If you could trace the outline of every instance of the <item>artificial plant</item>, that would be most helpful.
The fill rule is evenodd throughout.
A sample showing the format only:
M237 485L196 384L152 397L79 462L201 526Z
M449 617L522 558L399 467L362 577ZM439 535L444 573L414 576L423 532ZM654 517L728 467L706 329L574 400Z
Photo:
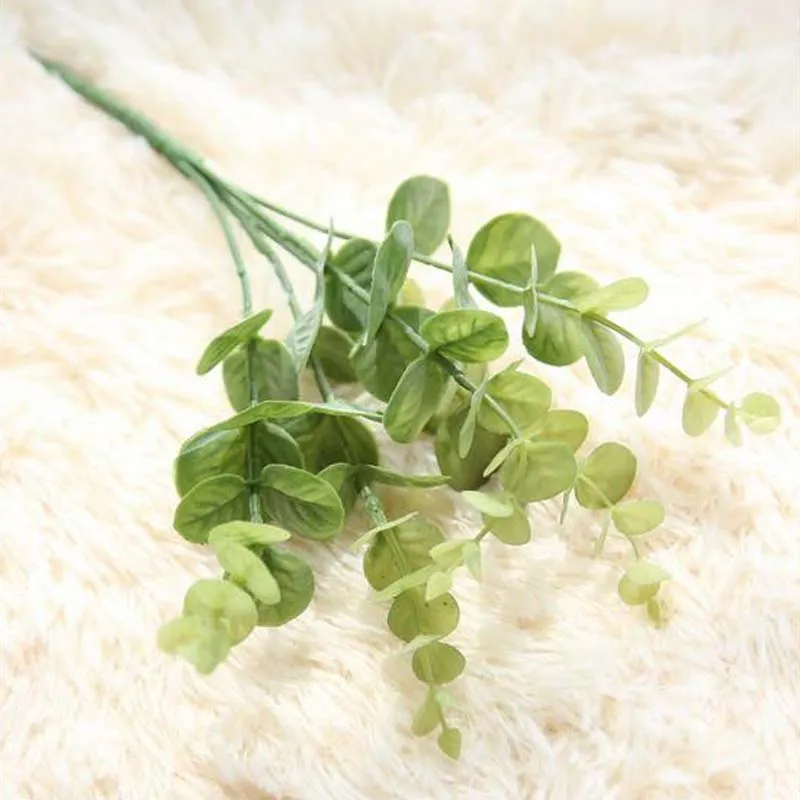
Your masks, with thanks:
M60 64L39 58L40 64L89 101L142 137L205 195L225 237L242 288L241 319L212 340L198 359L196 373L220 375L234 414L194 434L179 448L174 471L178 501L173 527L186 540L211 549L219 563L219 578L197 580L184 595L182 612L157 633L161 649L189 660L202 675L212 672L255 628L286 625L306 610L316 590L313 569L291 548L294 537L326 542L341 532L350 511L360 504L374 525L357 539L367 583L388 606L387 626L405 645L413 672L423 685L410 726L416 736L437 732L438 748L454 759L461 753L461 731L451 722L453 698L445 688L465 671L465 656L446 639L459 625L460 609L453 591L454 575L463 568L480 581L482 543L489 536L509 546L524 546L532 537L528 506L560 497L562 522L571 500L599 515L598 555L612 529L629 541L632 560L619 578L618 591L624 604L643 607L654 624L662 624L659 589L669 573L641 555L640 538L663 523L664 509L656 499L630 499L638 460L623 443L605 442L584 454L589 420L576 410L554 407L551 389L518 361L494 372L489 366L505 353L510 340L506 320L490 308L522 308L519 336L533 360L563 368L584 358L600 391L611 396L620 389L627 365L620 339L637 347L635 406L640 417L652 407L664 371L686 384L681 424L689 436L701 436L723 413L725 435L734 446L742 444L742 425L757 435L772 432L780 422L779 404L765 393L751 393L738 402L725 401L710 387L721 373L693 379L661 353L663 346L688 330L646 342L611 317L644 303L649 289L642 279L629 276L604 286L583 272L558 271L561 243L544 223L525 213L503 213L482 225L463 252L450 236L450 192L445 182L423 174L402 182L389 199L384 232L373 240L320 224L260 198L220 176L207 162L129 107ZM387 520L378 488L386 485L414 490L447 485L481 514L482 524L473 537L452 539L416 513ZM272 311L254 305L236 225L273 269L296 322L284 341L264 334ZM441 474L406 475L384 467L374 433L379 426L398 445L424 438L432 443ZM412 262L452 273L452 297L442 308L430 309L407 273ZM283 260L286 255L315 274L315 293L308 308L301 307ZM323 248L314 247L281 219L328 235ZM300 398L300 378L310 371L322 399ZM354 386L372 398L369 403L350 402ZM432 257L446 242L447 262Z

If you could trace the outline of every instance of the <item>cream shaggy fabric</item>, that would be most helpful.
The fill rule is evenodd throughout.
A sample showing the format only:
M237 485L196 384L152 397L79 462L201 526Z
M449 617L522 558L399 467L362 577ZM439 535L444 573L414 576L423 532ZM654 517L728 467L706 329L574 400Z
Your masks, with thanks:
M800 797L800 481L800 324L798 8L782 0L503 2L160 0L6 0L0 13L0 637L0 796L17 800L280 798L284 800L473 799L642 800L724 798L779 800ZM669 626L658 632L614 596L626 549L613 543L600 561L590 557L597 519L575 511L562 531L551 503L533 511L537 540L522 550L490 546L485 584L459 583L464 620L457 636L470 665L454 689L465 734L464 757L457 766L408 733L409 714L422 695L368 591L347 545L366 522L356 517L339 544L309 550L320 584L312 609L286 629L258 632L216 674L205 679L156 650L155 630L177 610L189 582L213 570L210 558L172 533L171 461L182 439L227 413L218 377L195 378L192 365L208 338L237 318L238 288L218 231L202 198L136 139L84 103L27 57L26 46L66 61L139 107L251 189L321 219L377 236L388 196L401 178L426 170L452 183L456 238L463 243L493 213L525 209L544 218L564 241L563 266L588 270L603 280L639 274L651 282L652 300L626 320L646 336L661 335L710 314L709 324L669 352L694 375L738 363L719 388L733 397L755 388L776 393L786 413L783 431L738 450L725 446L719 429L695 442L680 432L681 385L666 377L656 409L642 421L634 415L631 380L615 399L599 396L584 365L563 371L536 367L554 386L559 404L583 409L593 418L592 442L619 437L640 455L637 495L662 497L670 516L648 545L651 557L671 570ZM454 533L474 530L475 518L445 492L385 494L392 514L416 508ZM260 304L278 309L270 332L284 335L289 315L264 266L251 258ZM434 465L428 445L386 449L389 464L425 470ZM448 292L445 277L419 272L435 301ZM308 298L308 276L295 268L301 292Z

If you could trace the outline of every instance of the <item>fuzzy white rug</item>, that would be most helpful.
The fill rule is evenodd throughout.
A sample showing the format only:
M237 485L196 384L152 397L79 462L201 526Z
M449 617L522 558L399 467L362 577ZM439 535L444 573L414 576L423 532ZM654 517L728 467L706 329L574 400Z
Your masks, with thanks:
M800 432L794 420L800 406L800 69L797 4L789 0L502 2L159 0L5 0L0 6L0 796L7 800L280 798L284 800L529 800L787 799L800 797ZM582 409L593 419L592 442L616 437L634 448L641 462L636 494L663 498L670 515L648 544L652 558L671 570L669 626L656 631L614 594L624 548L613 545L599 562L590 556L597 519L575 511L562 531L553 503L535 510L536 540L524 549L491 546L485 584L459 583L467 672L454 687L465 735L464 756L457 766L408 733L409 716L422 693L384 624L386 609L370 603L358 560L346 547L365 520L356 517L339 544L312 551L319 589L310 611L285 629L258 632L212 677L202 678L155 648L157 626L176 612L189 582L212 571L211 559L173 533L172 458L183 439L228 412L217 377L196 378L192 368L207 339L237 318L239 288L205 201L142 143L83 102L26 56L26 45L67 62L120 94L255 191L325 221L379 236L388 195L407 175L429 171L451 182L457 239L464 244L483 221L502 211L527 211L543 218L564 242L563 268L585 269L603 281L640 274L652 285L651 301L625 319L645 336L662 335L710 314L709 324L669 351L689 372L704 375L735 360L739 368L718 384L726 396L762 388L780 399L786 422L779 433L736 450L724 444L720 427L695 441L680 432L681 385L665 376L657 406L643 421L635 418L630 379L614 399L600 396L584 367L541 370L561 403ZM442 492L423 495L388 493L392 514L420 508L452 533L474 529L475 518ZM252 258L260 304L277 308L270 332L285 333L289 315L266 268ZM389 463L425 470L434 465L429 447L388 448ZM444 276L419 272L437 302L449 290ZM308 275L296 271L301 291L308 298Z

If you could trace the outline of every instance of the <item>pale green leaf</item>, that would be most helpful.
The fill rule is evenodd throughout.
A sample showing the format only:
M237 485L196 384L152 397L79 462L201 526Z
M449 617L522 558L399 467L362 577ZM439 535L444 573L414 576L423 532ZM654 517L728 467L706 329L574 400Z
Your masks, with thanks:
M630 449L616 442L607 442L600 445L592 451L581 469L576 482L575 492L578 502L585 508L594 509L609 508L619 502L631 488L636 474L637 461Z
M160 649L167 654L181 657L193 665L200 675L208 675L222 663L230 651L230 645L224 630L212 620L199 616L187 616L172 620L161 627L158 632L157 642Z
M454 242L452 237L448 236L448 242L452 252L452 273L454 301L457 308L475 308L476 304L469 292L469 277L464 257L460 249Z
M588 419L580 412L569 409L555 409L549 411L527 430L528 436L534 440L561 442L568 445L574 452L578 450L585 440L588 434L589 424Z
M436 571L428 579L426 586L425 601L429 602L449 592L452 587L453 577L450 572Z
M211 341L202 354L196 366L196 372L199 376L209 372L237 347L255 336L270 318L272 314L272 310L263 310L249 316L220 334Z
M552 401L552 394L550 389L544 382L532 375L520 372L504 370L491 378L488 382L486 393L501 406L516 424L524 430L536 423L548 410ZM508 426L494 409L485 400L480 408L479 419L480 425L492 432L499 434L508 433Z
M747 394L741 402L739 414L743 423L756 435L765 435L773 432L779 427L781 420L780 406L774 398L767 394L759 392Z
M536 502L550 498L566 490L574 481L576 470L576 462L572 451L569 446L559 442L543 442L523 440L512 451L499 470L503 487L510 492L522 503Z
M464 657L454 646L440 642L434 642L423 647L416 651L412 659L412 668L415 675L419 680L433 686L444 685L453 681L464 671L466 664Z
M488 386L488 378L485 378L470 397L469 404L464 422L458 437L458 447L457 449L459 458L464 459L472 448L479 414L482 402Z
M509 546L520 546L528 543L531 539L531 530L529 518L525 510L519 503L515 501L512 516L503 518L497 517L484 517L484 524L498 540Z
M438 313L426 320L419 331L432 350L438 351L442 355L453 360L468 363L484 363L492 361L500 357L508 347L509 339L504 321L497 315L491 312L479 309L456 309Z
M233 521L216 526L211 530L208 539L208 544L212 546L225 543L237 544L246 547L261 547L276 544L290 539L291 535L288 531L272 525L247 521Z
M724 430L727 440L733 445L738 447L743 444L743 438L741 428L739 424L737 407L730 405L726 411L724 421Z
M462 746L462 738L460 730L456 728L446 728L439 736L437 742L439 749L447 756L456 761L460 758Z
M635 390L635 406L637 415L642 418L651 407L655 399L658 389L660 374L660 365L647 350L641 350L638 357Z
M412 734L419 737L426 736L435 730L439 723L439 708L433 691L429 690L426 694L425 700L413 717L411 728Z
M664 507L660 502L652 500L632 500L615 506L612 510L612 518L615 526L621 533L631 536L641 535L651 531L661 525L665 517Z
M620 389L625 373L625 362L623 350L615 334L599 323L592 320L582 319L581 328L583 339L583 350L587 364L598 388L606 395L613 395Z
M639 306L645 302L649 293L649 288L646 282L640 278L633 277L621 279L580 298L576 304L581 313L593 312L603 314L614 311L630 310Z
M418 512L412 512L394 520L390 520L374 527L367 531L354 541L350 548L353 550L358 550L364 545L369 543L379 534L383 532L397 527L413 519L418 516Z
M682 427L686 434L693 437L698 437L709 429L719 414L720 406L700 390L695 390L690 387L687 391L682 410Z
M227 578L247 590L258 602L268 605L274 605L280 601L280 591L276 581L262 560L254 553L242 545L229 541L223 541L212 544L220 566L227 572Z
M515 506L513 497L506 493L500 492L491 493L472 491L465 491L460 494L462 499L466 500L471 506L482 513L492 517L501 518L507 518L512 516Z
M442 542L431 549L430 555L435 564L442 570L449 570L460 566L463 561L463 551L467 544L472 540L462 539L455 539Z
M258 616L254 599L245 591L229 581L218 579L203 579L195 582L188 590L184 598L183 609L183 616L203 616L224 630L230 646L235 646L245 639L256 625Z
M465 546L463 552L464 563L473 578L477 581L481 581L482 577L482 565L480 545L474 541L470 541Z
M443 242L450 226L450 195L448 185L439 179L426 175L419 175L407 179L398 186L390 200L387 213L386 226L388 232L397 221L406 220L413 230L413 235L416 251L424 255L432 255Z
M404 642L410 642L422 636L441 638L450 634L456 629L460 616L460 610L456 599L450 594L445 594L428 603L424 601L424 586L420 584L416 587L405 590L394 598L387 619L388 626L392 633Z

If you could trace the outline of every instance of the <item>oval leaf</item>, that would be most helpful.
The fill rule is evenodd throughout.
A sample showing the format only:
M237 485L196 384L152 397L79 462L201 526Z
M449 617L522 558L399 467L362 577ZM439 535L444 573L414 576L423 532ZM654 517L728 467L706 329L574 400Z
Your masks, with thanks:
M638 356L635 392L635 406L637 415L642 418L651 407L656 397L660 375L660 365L646 350L642 350Z
M574 452L578 450L585 440L588 434L589 424L588 419L582 413L568 409L556 409L547 412L528 432L530 437L541 441L547 441L562 442L568 445Z
M437 740L438 747L443 753L452 759L457 761L460 757L462 745L462 738L460 730L456 728L447 728L441 732Z
M581 298L577 304L581 313L592 312L603 314L613 311L622 311L636 308L645 302L649 294L649 288L646 282L640 278L632 277L616 281Z
M473 278L473 283L478 291L494 304L500 306L518 306L523 304L523 289L530 284L532 272L532 251L535 247L539 280L544 282L555 272L561 251L561 244L544 224L528 215L519 213L507 213L493 218L476 233L469 245L467 255L467 267L471 272L506 282L518 287L520 291L508 290L485 283L478 278Z
M612 518L615 526L621 533L631 536L641 535L651 531L661 525L665 517L665 512L661 502L650 500L633 500L616 506L612 510Z
M196 366L196 372L199 376L209 372L237 347L254 337L270 318L272 314L272 310L262 310L246 318L217 336L208 345L201 356Z
M411 727L412 734L419 737L428 735L438 727L440 710L433 691L428 691L425 700L414 716Z
M410 442L417 438L436 410L445 392L449 378L439 365L429 358L422 357L410 364L404 373L391 396L384 412L383 423L388 434L394 441L404 443Z
M410 225L404 221L398 221L393 224L379 247L375 258L364 342L367 345L374 340L389 308L403 287L414 250L414 237Z
M322 478L299 469L283 465L269 465L262 470L259 481L260 489L266 512L282 526L305 537L318 540L328 539L341 530L344 518L344 511L338 494L332 486Z
M640 560L633 563L628 569L625 574L628 580L635 585L644 587L645 586L657 585L671 577L667 571L658 565L650 562Z
M243 468L246 463L247 449L246 439L236 430L207 433L203 431L189 438L181 447L173 467L174 482L181 497L199 483L208 478L217 476L222 473L243 474Z
M502 518L484 516L484 524L497 539L507 545L514 546L520 546L528 543L531 539L531 530L529 518L525 510L518 502L514 501L513 512L511 516Z
M694 390L690 388L687 392L682 411L682 426L686 434L693 437L698 437L709 429L719 414L720 406L700 390Z
M429 603L439 597L448 593L452 587L453 580L452 573L439 571L433 573L427 580L425 594L425 601Z
M226 544L237 544L247 548L267 546L291 539L291 534L284 529L268 524L243 521L233 521L216 526L209 534L208 541L209 545Z
M504 370L490 378L487 387L487 394L499 403L520 428L527 430L547 412L552 400L552 393L548 386L532 375L515 371ZM494 433L500 434L508 432L508 427L494 409L484 402L480 410L479 418L481 426Z
M200 616L212 621L223 628L230 646L235 646L245 639L255 627L257 620L257 612L253 598L242 589L230 582L218 579L203 579L195 582L189 589L184 597L183 612L184 616Z
M230 541L224 541L213 544L218 561L227 574L226 579L231 580L249 592L257 602L272 606L280 601L280 591L277 583L261 559L257 555L241 545Z
M412 668L415 675L419 680L434 686L444 685L453 681L464 671L466 664L464 657L461 652L451 645L439 642L434 642L417 650L414 654L412 660Z
M258 614L258 626L274 627L284 625L304 612L312 600L315 588L314 574L307 563L294 554L270 546L261 554L266 566L277 582L280 592L280 600L277 604L269 605L256 603Z
M506 493L488 493L472 491L465 491L461 493L461 497L465 500L474 508L486 515L498 518L507 518L513 515L515 508L514 498Z
M615 442L608 442L600 445L592 451L582 468L578 477L575 494L578 501L584 508L594 509L607 508L616 504L625 496L632 486L636 474L637 464L635 456L627 447Z
M382 467L370 465L365 465L359 468L359 475L368 481L391 486L407 488L430 488L442 486L448 483L448 476L431 474L404 474Z
M278 341L258 338L252 342L252 381L255 386L255 402L271 399L276 400L297 400L299 396L298 377L290 354L285 345ZM240 347L230 354L223 362L223 377L226 393L230 403L236 411L242 411L250 405L250 379L248 375L248 347Z
M342 283L332 271L325 275L325 310L332 323L337 327L349 332L358 333L365 327L367 316L367 304ZM330 260L331 264L343 272L364 290L369 291L371 286L373 266L377 251L375 244L368 240L355 238L347 241Z
M158 633L158 646L165 653L181 657L193 665L201 676L211 674L226 658L230 650L230 644L224 630L218 625L204 617L198 616L190 616L176 618L162 626Z
M436 178L426 175L419 175L407 179L398 186L389 203L386 222L387 232L397 221L406 220L412 227L416 251L424 255L431 255L443 242L450 227L450 194L447 184Z
M348 335L341 330L323 325L319 331L311 353L312 357L318 361L324 373L334 385L354 383L358 381L358 377L350 360L350 354L353 344Z
M464 256L459 248L449 236L448 240L452 253L453 298L456 308L475 308L476 304L469 293L469 277Z
M621 386L625 372L625 363L623 350L615 334L600 324L591 320L583 319L581 323L581 328L583 340L583 351L591 373L600 391L607 395L614 395Z
M657 593L659 588L658 584L643 586L638 585L629 580L627 576L623 575L618 584L618 593L623 602L630 606L644 605L654 598Z
M572 485L576 472L576 462L571 448L563 443L555 442L538 442L525 440L519 443L511 452L499 470L503 486L521 502L526 504L550 498L564 491Z
M767 394L758 392L747 394L741 403L739 413L741 419L751 432L757 435L765 435L773 432L779 427L781 419L780 406L774 398Z
M175 530L190 542L201 544L206 543L211 530L218 525L234 520L241 520L249 518L249 492L243 477L231 474L222 474L205 479L193 487L181 500L175 511L173 523Z
M426 320L421 327L421 334L430 347L450 359L469 363L486 363L499 358L507 349L509 341L505 324L499 316L488 311L477 309L456 309L438 313Z

